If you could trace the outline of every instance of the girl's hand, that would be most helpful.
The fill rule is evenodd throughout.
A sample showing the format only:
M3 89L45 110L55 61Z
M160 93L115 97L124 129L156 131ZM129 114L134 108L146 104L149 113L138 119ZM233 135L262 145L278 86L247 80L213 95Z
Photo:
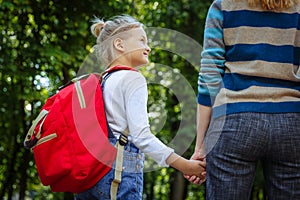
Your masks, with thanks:
M184 176L187 180L194 184L201 185L204 181L205 183L206 177L206 171L205 171L201 173L201 176L194 175L190 175L186 174ZM199 150L195 151L193 155L191 156L191 160L199 160L205 163L205 167L206 166L205 153L204 147Z
M186 175L193 176L193 175L203 179L204 178L205 178L206 163L205 161L197 160L187 160L186 165L182 172Z
M173 153L167 158L166 162L171 166L176 169L180 171L185 175L190 178L191 177L198 177L202 180L205 180L205 176L206 172L205 171L206 168L206 164L205 160L188 160L180 156L175 153Z

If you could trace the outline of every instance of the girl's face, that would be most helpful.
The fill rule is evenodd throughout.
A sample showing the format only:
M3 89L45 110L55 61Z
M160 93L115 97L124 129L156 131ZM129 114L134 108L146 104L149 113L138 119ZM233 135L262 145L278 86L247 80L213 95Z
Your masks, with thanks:
M148 62L148 56L151 50L149 46L148 45L147 37L145 32L143 28L139 27L141 28L135 28L129 31L128 34L130 35L123 40L124 42L124 50L123 54L125 59L131 67L136 67L147 64Z

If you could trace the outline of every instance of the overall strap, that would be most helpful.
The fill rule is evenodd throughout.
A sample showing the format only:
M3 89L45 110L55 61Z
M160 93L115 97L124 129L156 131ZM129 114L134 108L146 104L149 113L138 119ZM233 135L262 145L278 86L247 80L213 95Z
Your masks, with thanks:
M117 152L115 169L114 178L111 185L110 195L112 200L117 200L117 193L119 185L121 182L122 178L123 162L123 158L124 148L125 146L128 142L128 137L129 133L128 129L126 129L123 134L121 134L119 139L116 144Z

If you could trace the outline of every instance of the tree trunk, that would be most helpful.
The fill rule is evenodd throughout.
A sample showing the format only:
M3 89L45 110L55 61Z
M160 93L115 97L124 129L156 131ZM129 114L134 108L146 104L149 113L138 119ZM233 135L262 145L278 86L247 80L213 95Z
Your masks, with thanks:
M174 178L171 181L171 185L170 198L168 199L177 200L183 200L185 195L185 186L186 188L185 180L181 172L177 171L175 171L172 176Z
M24 200L25 198L25 194L27 187L27 171L29 164L30 155L30 151L22 149L23 155L22 163L19 167L19 171L21 176L20 183L19 200ZM22 129L23 137L21 138L24 138L26 133L27 128L25 118L25 109L24 111L25 105L25 100L20 100L20 118L22 121ZM20 85L21 87L21 91L25 90L24 89L24 86L22 82Z
M27 174L26 170L27 171L29 164L28 166L30 156L29 153L30 153L29 151L25 151L23 155L23 164L20 169L21 174L20 189L19 196L19 200L24 200L25 198L25 193L27 189L27 178L28 178Z
M15 173L16 175L15 168L15 163L17 160L17 153L19 149L18 147L18 143L17 138L18 128L15 124L16 119L14 118L13 114L9 116L9 124L10 124L9 128L6 133L11 133L11 139L9 143L8 143L6 147L9 148L10 146L10 151L8 148L7 151L12 153L10 154L12 155L8 155L7 169L5 172L4 176L5 178L3 182L3 186L0 192L0 198L3 200L7 193L7 200L11 200L13 196L13 185L15 182ZM18 109L16 109L17 102L14 100L18 99L13 95L7 100L12 102L8 110L12 113ZM15 89L15 85L13 84L10 86L12 91Z

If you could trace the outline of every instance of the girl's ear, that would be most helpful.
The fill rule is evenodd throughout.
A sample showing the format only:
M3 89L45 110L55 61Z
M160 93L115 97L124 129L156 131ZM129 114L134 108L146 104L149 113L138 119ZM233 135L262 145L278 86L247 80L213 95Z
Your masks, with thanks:
M124 45L124 43L122 39L120 38L116 38L113 43L115 49L122 52L125 50Z

